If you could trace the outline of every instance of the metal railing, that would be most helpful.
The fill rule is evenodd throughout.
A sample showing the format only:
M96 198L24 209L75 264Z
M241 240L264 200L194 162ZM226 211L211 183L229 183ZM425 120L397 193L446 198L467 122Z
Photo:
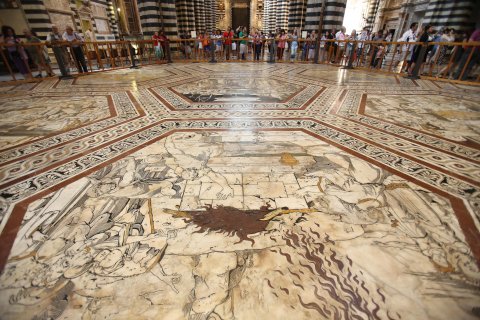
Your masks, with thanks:
M30 44L22 43L10 48L0 43L0 82L5 83L40 80L38 75L69 77L73 75L154 64L177 62L262 62L295 63L314 63L315 51L319 51L317 63L365 70L374 72L404 75L414 79L419 77L480 85L479 65L480 59L480 42L450 43L438 43L332 40L289 40L245 38L241 39L219 39L183 39L164 41L155 47L153 40L94 42L72 44L65 42L48 45L41 43Z

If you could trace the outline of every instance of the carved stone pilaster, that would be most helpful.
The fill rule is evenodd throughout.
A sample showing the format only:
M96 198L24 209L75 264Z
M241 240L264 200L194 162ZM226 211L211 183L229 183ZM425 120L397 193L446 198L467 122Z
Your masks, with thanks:
M257 9L258 4L257 1L258 0L251 0L250 3L250 28L251 30L256 29L258 29Z

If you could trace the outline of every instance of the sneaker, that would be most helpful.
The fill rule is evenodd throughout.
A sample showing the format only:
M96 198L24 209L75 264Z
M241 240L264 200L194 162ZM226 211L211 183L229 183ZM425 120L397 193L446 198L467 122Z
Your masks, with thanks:
M36 78L42 78L42 74L39 74L34 77Z

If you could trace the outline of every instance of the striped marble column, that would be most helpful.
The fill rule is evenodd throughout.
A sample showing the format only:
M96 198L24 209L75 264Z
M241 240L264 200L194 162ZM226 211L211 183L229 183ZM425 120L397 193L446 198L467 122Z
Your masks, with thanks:
M206 11L205 18L205 26L208 32L213 32L216 28L217 4L216 0L204 0L205 6L205 13Z
M47 36L51 29L51 21L47 10L44 5L44 2L40 0L20 0L27 22L31 30L37 34L41 39L45 40ZM21 30L17 30L17 33L21 33Z
M258 4L257 0L251 0L250 3L250 31L254 30L253 29L257 30L258 26L257 15L257 8Z
M77 8L76 0L70 0L70 7L71 11L75 13L73 16L75 25L72 25L73 29L80 33L82 32L81 23L80 19L77 12L78 9ZM65 30L61 30L62 33Z
M332 0L330 1L326 1L326 5L324 14L323 25L323 30L330 30L334 28L338 30L342 27L346 6L347 0Z
M263 32L266 33L270 32L270 22L269 17L270 19L271 4L271 0L264 0L264 4L263 27Z
M322 3L322 0L308 0L306 8L305 29L309 31L318 30L318 26L319 22Z
M226 27L233 27L232 24L232 0L224 0L225 2L225 17Z
M325 2L325 7L323 19L323 23L322 30L330 30L334 28L337 30L342 26L346 5L347 0L329 0ZM322 0L308 0L307 6L306 13L305 29L309 31L318 30L318 26L320 19Z
M268 30L274 33L277 28L277 0L270 0L269 3L270 3L269 6L268 15L267 13L266 18L268 22Z
M307 1L305 0L292 0L294 1L290 1L289 5L288 28L290 30L292 30L296 28L303 29L304 27L305 22L306 6Z
M195 29L197 32L204 32L206 28L206 21L207 9L205 5L205 0L194 0L194 4L195 10L194 8L195 16Z
M431 0L427 8L423 22L424 25L430 24L431 25L438 29L444 27L454 28L457 30L470 30L475 28L475 0L457 0L445 1Z
M137 4L139 13L140 22L143 34L145 36L149 37L153 35L155 31L160 31L161 27L161 14L159 5L159 1L155 0L137 0Z
M176 4L177 24L179 32L190 32L190 30L195 30L195 11L194 2L190 0L176 0Z
M380 3L380 0L370 0L368 6L368 10L367 21L365 27L366 27L370 30L372 30L374 26Z
M102 7L107 7L107 14L108 12L108 5L107 0L90 0L91 3L94 3L102 5ZM96 20L92 18L92 26L94 33L96 33L98 32L96 24Z
M289 11L288 13L289 5L289 1L287 0L277 0L276 3L276 18L277 16L276 23L276 28L284 29L287 30L288 28L288 21Z
M118 22L116 18L115 8L113 4L113 0L107 0L106 2L108 7L107 12L108 21L110 29L112 33L115 37L117 40L119 37L119 33Z
M161 21L161 25L165 33L169 37L178 37L177 16L176 11L175 0L161 0L160 3Z

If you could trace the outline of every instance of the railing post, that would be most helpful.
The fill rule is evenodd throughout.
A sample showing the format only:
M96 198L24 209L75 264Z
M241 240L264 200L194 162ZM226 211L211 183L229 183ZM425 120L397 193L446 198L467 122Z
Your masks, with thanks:
M167 63L171 63L173 62L171 58L171 54L170 41L168 40L166 40L166 51Z
M469 71L469 66L472 60L472 57L476 49L474 46L472 46L466 48L460 59L459 65L454 73L454 79L457 80L467 80L467 78Z
M9 63L9 61L5 55L4 52L5 51L4 48L6 47L1 46L0 49L0 55L1 55L4 62L7 67L8 70L14 82L15 81L17 80L13 71Z
M419 73L423 63L424 58L427 52L427 47L428 49L427 43L424 43L420 49L419 55L417 56L415 61L415 65L412 71L413 72L404 78L415 80L416 79L420 79Z
M131 65L130 69L136 69L140 68L140 67L136 65L135 58L135 50L133 46L131 45L131 41L127 41L128 51L130 56L131 62L132 65Z
M71 79L73 78L70 74L68 70L65 65L66 61L65 60L65 54L66 48L64 47L66 46L53 44L52 47L55 57L61 73L61 76L58 77L61 79Z
M350 50L350 54L347 66L344 66L340 69L354 69L353 65L354 55L355 52L357 48L357 41L354 41L354 43L352 47L352 50ZM348 46L348 42L345 47L346 49Z
M210 40L210 44L211 58L209 62L210 63L215 63L217 62L215 58L215 43L213 38L211 39Z
M85 52L84 57L86 61L86 62L90 68L90 72L93 72L93 69L90 57L89 56L89 49L87 45L85 44L84 44L79 47L86 50L83 51ZM88 71L88 68L87 69Z
M318 64L320 49L321 37L322 36L318 35L316 40L315 43L315 50L314 54L313 63Z
M276 42L275 37L273 37L271 45L269 49L269 53L270 55L268 63L275 63L276 49Z

